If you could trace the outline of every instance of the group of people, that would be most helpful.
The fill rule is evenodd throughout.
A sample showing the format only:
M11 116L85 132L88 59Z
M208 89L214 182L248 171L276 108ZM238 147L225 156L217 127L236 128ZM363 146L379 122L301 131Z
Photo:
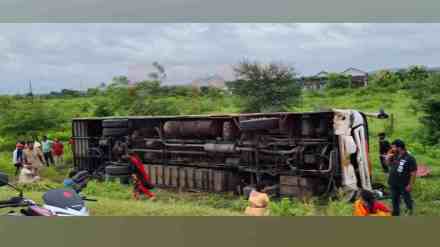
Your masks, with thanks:
M35 140L26 142L22 141L17 141L15 150L13 152L12 162L15 167L15 174L18 178L18 183L30 183L40 179L40 170L46 166L49 167L50 165L63 166L64 145L58 138L53 141L48 139L47 136L43 136L42 140L40 143L36 137Z
M388 175L388 183L391 194L392 209L382 202L376 199L376 195L373 191L365 190L361 190L359 194L359 199L355 201L353 215L356 216L399 216L401 213L400 206L402 197L409 214L412 215L414 211L414 204L411 193L415 184L417 168L417 163L414 157L407 151L405 143L401 140L397 139L391 143L388 142L384 133L379 133L380 160L384 173ZM262 216L267 214L268 205L270 200L262 185L257 185L250 194L248 200L250 205L245 209L245 214L251 216Z
M402 197L410 214L414 212L414 205L411 194L416 178L417 164L415 158L407 151L404 141L397 139L390 144L386 139L385 133L379 134L379 144L380 160L384 173L388 175L388 182L391 194L392 204L392 211L383 203L377 200L375 195L372 191L362 190L359 198L354 205L354 215L359 216L366 216L375 215L384 216L388 215L399 216L401 199ZM18 183L27 183L35 181L39 179L39 171L45 166L49 167L52 163L56 166L61 166L63 162L64 146L58 139L50 140L44 135L41 143L37 140L25 142L17 142L16 147L13 153L13 163L16 168L16 175L19 175ZM127 155L121 155L122 158L130 162L133 172L134 189L133 194L136 199L139 199L140 195L144 195L150 199L154 199L156 195L150 190L155 187L151 184L150 179L139 156L133 152L128 152ZM249 205L246 209L245 214L252 216L261 216L267 214L267 208L270 200L262 185L258 185L249 193Z
M354 215L360 216L377 215L386 215L399 216L401 213L400 207L401 199L403 199L409 214L412 215L414 211L414 204L411 193L415 184L416 179L417 165L416 159L409 153L404 142L401 139L397 139L391 143L386 139L385 133L379 133L379 144L380 162L384 173L388 175L388 183L391 194L392 210L389 210L386 205L376 200L374 193L370 191L362 191L359 200L355 202L355 206Z

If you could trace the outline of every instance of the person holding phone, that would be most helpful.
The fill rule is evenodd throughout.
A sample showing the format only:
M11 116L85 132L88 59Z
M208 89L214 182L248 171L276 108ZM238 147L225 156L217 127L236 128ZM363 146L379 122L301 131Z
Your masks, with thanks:
M405 143L401 140L398 139L391 143L391 149L386 158L386 162L390 169L389 170L388 184L389 184L391 193L393 210L392 213L393 216L400 216L400 208L401 196L405 203L410 215L412 215L414 210L414 205L411 194L413 188L415 183L416 178L417 166L416 160L413 156L409 154L405 146Z

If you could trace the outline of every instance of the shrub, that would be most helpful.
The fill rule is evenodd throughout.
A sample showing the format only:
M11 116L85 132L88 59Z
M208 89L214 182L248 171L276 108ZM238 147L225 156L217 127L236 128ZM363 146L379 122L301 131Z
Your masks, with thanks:
M6 109L0 113L0 133L10 136L19 135L33 135L42 132L46 132L47 130L56 129L63 121L60 111L54 107L49 107L39 100L33 101L22 101L13 103Z
M234 68L237 76L237 80L229 82L226 84L233 94L241 98L241 107L243 112L264 112L285 110L290 107L299 103L302 91L293 68L280 64L270 63L272 64L261 64L257 62L251 63L245 60Z
M342 74L334 73L330 73L328 77L328 81L326 85L326 88L331 89L340 89L349 88L351 85L351 78Z
M372 77L372 79L370 83L371 86L383 89L384 90L391 90L395 91L399 89L401 86L401 82L399 78L399 76L392 72L387 70L383 70L381 71L380 71Z

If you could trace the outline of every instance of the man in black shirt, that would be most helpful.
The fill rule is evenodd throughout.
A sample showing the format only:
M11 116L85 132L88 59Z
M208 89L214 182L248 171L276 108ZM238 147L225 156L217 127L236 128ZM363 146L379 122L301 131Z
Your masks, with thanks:
M384 173L388 173L389 171L388 167L385 163L385 157L390 149L391 149L391 146L389 142L385 139L386 137L385 133L379 133L379 144L380 162L383 169Z
M408 210L411 215L413 212L413 202L411 196L411 192L414 185L416 176L417 166L415 158L408 153L405 147L405 143L397 138L391 145L392 150L393 148L394 154L392 155L388 155L386 159L386 163L390 166L390 170L389 174L388 183L390 186L393 208L393 216L400 216L400 197L402 196Z

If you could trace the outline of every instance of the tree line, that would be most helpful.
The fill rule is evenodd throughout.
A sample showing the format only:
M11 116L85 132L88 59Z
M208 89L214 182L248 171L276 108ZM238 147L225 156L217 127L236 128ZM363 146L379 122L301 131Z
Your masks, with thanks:
M82 116L94 116L98 117L118 115L180 115L225 112L264 112L287 111L301 103L303 95L302 85L294 68L282 63L262 63L255 61L244 60L234 66L235 80L226 82L227 90L207 86L198 88L188 85L164 85L163 82L167 76L165 68L157 62L153 64L156 70L148 74L149 79L131 84L126 76L116 76L109 82L83 92L72 90L66 90L37 97L11 96L0 96L0 107L5 110L0 112L0 135L21 134L32 132L41 132L52 129L57 129L60 125L69 126L70 118ZM424 127L421 136L426 143L433 144L440 144L440 75L431 73L423 66L412 66L407 69L394 72L388 71L382 71L370 76L368 87L375 90L406 90L416 101L414 108L423 113L420 120ZM330 74L325 90L343 90L349 87L349 78L338 74ZM71 114L53 104L49 104L47 100L51 98L57 100L72 98L76 99L85 98L69 105Z

